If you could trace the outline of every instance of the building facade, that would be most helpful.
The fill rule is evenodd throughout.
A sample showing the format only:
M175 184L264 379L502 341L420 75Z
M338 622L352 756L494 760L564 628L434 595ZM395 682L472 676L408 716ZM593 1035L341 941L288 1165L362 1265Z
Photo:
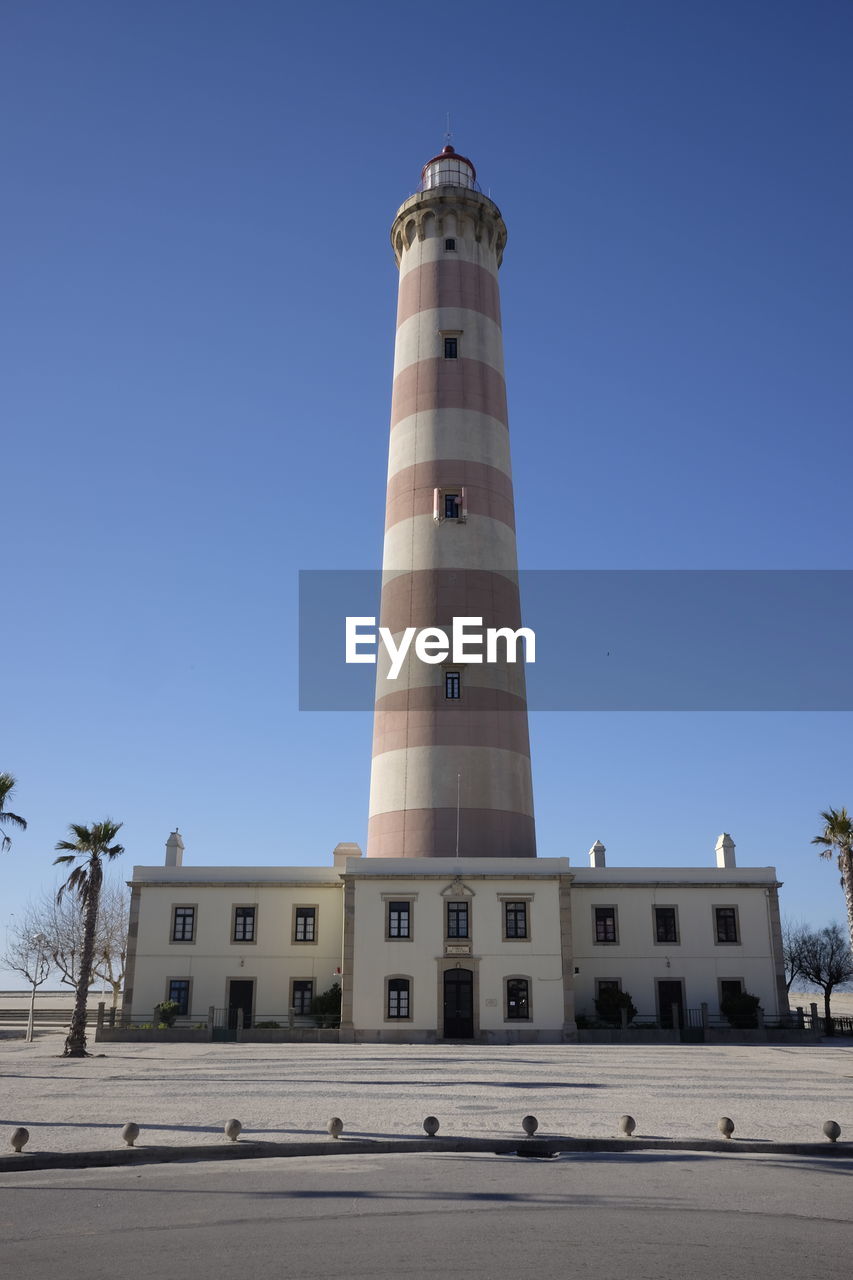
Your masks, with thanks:
M212 1008L222 1025L275 1023L281 1030L313 1026L312 1002L338 982L342 988L340 1039L367 1042L566 1042L576 1038L578 1017L595 1020L597 1000L607 985L628 993L640 1014L666 1028L703 1004L716 1017L725 994L742 990L758 996L769 1019L788 1012L775 869L736 867L731 838L719 838L716 866L704 868L616 868L604 866L604 847L596 842L587 867L572 867L567 858L366 859L354 845L337 846L331 867L186 868L173 852L181 837L172 833L165 867L134 867L125 1016L127 1023L156 1021L155 1004L173 998L189 1023L204 1025Z

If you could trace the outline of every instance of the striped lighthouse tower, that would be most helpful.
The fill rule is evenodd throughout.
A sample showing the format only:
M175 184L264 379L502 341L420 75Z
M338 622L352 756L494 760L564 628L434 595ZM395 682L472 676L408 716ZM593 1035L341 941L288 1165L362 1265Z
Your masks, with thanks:
M407 627L451 629L453 618L483 618L483 627L520 627L517 560L498 283L507 230L497 206L477 188L474 165L448 146L424 166L419 191L401 206L392 225L391 240L400 270L384 545L381 623L398 638ZM379 649L367 855L375 857L534 857L536 852L524 669L522 662L424 664L411 655L395 680L389 679L389 661Z

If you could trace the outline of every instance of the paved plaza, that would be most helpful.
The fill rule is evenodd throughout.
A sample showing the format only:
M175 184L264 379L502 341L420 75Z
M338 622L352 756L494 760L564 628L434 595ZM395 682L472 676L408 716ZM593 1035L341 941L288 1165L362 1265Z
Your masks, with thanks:
M421 1046L203 1044L91 1044L94 1056L84 1061L62 1058L62 1034L39 1035L31 1046L20 1040L0 1040L0 1131L5 1152L10 1128L24 1124L31 1132L27 1152L86 1150L122 1146L118 1129L130 1119L141 1126L140 1145L221 1143L223 1122L233 1116L244 1124L244 1137L284 1141L324 1136L329 1116L340 1115L349 1137L417 1137L424 1117L434 1113L441 1122L440 1136L520 1137L522 1116L536 1114L542 1135L612 1137L620 1115L628 1111L637 1119L637 1136L684 1139L717 1137L716 1122L723 1113L734 1118L737 1138L771 1142L822 1141L821 1122L835 1118L842 1126L842 1139L853 1140L853 1041L825 1041L817 1045L699 1046Z

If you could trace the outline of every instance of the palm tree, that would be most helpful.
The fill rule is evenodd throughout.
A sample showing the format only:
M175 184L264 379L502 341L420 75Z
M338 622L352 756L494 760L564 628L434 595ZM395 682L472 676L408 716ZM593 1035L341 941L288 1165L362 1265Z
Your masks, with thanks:
M820 856L829 859L835 852L841 876L841 883L845 898L851 948L853 948L853 820L844 807L838 810L830 809L821 813L824 824L823 833L813 838L812 843L821 846Z
M83 825L71 824L69 830L76 840L58 842L55 848L66 852L54 860L54 864L76 864L57 894L57 901L61 902L64 893L68 891L76 894L84 914L84 933L74 1009L68 1036L65 1043L64 1056L82 1057L86 1055L86 1010L88 991L93 969L95 937L100 896L103 880L103 860L111 861L125 852L123 846L113 842L122 825L106 819L87 828Z
M20 830L26 830L27 822L21 817L5 809L6 800L10 797L16 784L16 779L9 773L0 773L0 827L8 824ZM5 853L11 846L11 836L1 831L0 848Z

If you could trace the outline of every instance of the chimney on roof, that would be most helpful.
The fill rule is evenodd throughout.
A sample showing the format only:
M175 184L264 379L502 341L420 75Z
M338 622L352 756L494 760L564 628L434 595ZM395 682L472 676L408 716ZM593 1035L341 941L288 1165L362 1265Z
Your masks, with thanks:
M591 868L604 868L606 864L605 859L606 848L600 840L596 841L589 851L589 863Z
M735 849L735 844L731 836L727 833L722 833L718 838L716 845L716 864L718 868L736 868Z
M165 864L167 867L171 866L178 867L182 866L184 847L184 843L177 828L170 835L166 843L166 851Z
M333 865L335 869L343 871L346 867L346 861L350 858L358 858L362 857L362 851L360 847L357 843L349 842L342 842L337 845L333 852Z

